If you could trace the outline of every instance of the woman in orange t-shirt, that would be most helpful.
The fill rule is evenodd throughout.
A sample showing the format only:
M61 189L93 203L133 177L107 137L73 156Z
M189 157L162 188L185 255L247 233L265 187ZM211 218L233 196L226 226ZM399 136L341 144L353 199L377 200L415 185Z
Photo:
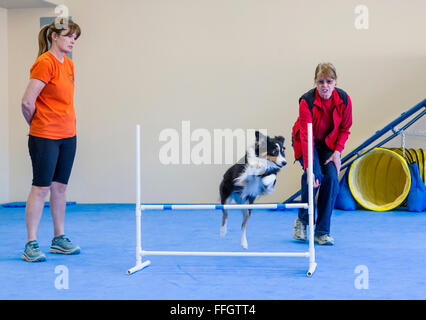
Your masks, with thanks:
M40 221L46 197L50 191L50 207L54 229L54 236L50 249L51 253L76 254L80 253L80 248L72 244L70 240L64 235L64 227L66 200L66 190L76 151L76 119L73 101L74 91L74 69L72 60L65 55L71 53L77 39L81 33L80 27L70 19L62 18L42 28L39 34L39 51L38 56L30 71L30 79L22 100L22 111L25 119L30 126L28 144L33 170L33 179L25 210L28 239L22 259L32 262L46 260L46 256L40 251L36 238L38 226Z

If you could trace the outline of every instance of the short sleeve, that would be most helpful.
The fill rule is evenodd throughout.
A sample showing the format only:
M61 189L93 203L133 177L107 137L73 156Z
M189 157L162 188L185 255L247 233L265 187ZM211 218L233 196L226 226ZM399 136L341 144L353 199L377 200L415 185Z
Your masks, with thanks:
M47 84L52 78L53 73L53 69L51 64L49 60L45 59L38 59L33 65L31 69L30 70L30 79L37 79L42 81Z

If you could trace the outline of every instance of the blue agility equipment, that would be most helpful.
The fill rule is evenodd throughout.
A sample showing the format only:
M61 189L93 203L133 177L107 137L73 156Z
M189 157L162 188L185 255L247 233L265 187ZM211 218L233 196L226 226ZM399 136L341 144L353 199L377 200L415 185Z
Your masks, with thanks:
M419 170L417 163L413 162L409 166L411 177L411 185L410 190L407 197L407 211L421 212L426 210L426 187L421 178Z
M338 195L336 199L335 208L338 209L348 211L353 211L357 209L357 203L350 190L348 182L349 169L347 169L339 184L339 191Z

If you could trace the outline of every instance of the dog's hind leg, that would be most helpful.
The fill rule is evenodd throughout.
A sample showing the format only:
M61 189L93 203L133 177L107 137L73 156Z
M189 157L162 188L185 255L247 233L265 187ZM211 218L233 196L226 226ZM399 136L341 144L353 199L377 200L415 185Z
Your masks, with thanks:
M245 209L247 210L243 210L243 220L241 228L241 245L243 249L248 249L248 244L246 235L247 229L247 225L249 218L251 214L251 209Z
M222 209L222 214L223 212L222 219L222 223L220 229L220 237L224 237L226 235L227 231L227 225L228 211L224 209ZM232 201L232 196L228 194L224 193L221 193L221 203L222 205L231 203Z
M227 203L231 200L229 187L228 189L224 181L222 181L219 188L220 194L220 200L222 205L223 205ZM227 218L228 214L226 209L222 209L223 214L222 217L222 223L220 229L220 237L224 237L226 235L227 231Z
M224 209L222 209L223 214L222 217L222 224L220 228L220 237L224 237L226 235L227 231L227 225L228 211ZM222 200L222 204L229 204L231 203L233 199L232 194L230 197L224 200Z
M248 249L248 243L246 234L247 232L247 226L249 218L250 218L252 209L245 209L247 210L243 210L243 220L241 228L241 245L243 249ZM245 201L243 201L247 204L253 204L255 199L256 198L250 197Z
M222 213L223 211L222 219L222 223L220 229L220 237L224 237L226 235L227 231L227 218L228 214L226 209L225 211L223 208Z

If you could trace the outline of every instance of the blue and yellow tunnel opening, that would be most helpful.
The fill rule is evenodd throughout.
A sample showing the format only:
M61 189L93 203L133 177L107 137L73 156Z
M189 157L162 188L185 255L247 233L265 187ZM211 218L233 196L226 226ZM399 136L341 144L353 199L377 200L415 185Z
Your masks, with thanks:
M411 184L411 178L408 163L415 162L419 165L422 180L425 181L424 169L425 167L425 154L424 150L406 149L404 154L402 148L398 149L375 148L355 161L350 167L348 183L352 194L358 203L363 207L370 210L379 211L384 211L391 210L403 204L409 192Z

